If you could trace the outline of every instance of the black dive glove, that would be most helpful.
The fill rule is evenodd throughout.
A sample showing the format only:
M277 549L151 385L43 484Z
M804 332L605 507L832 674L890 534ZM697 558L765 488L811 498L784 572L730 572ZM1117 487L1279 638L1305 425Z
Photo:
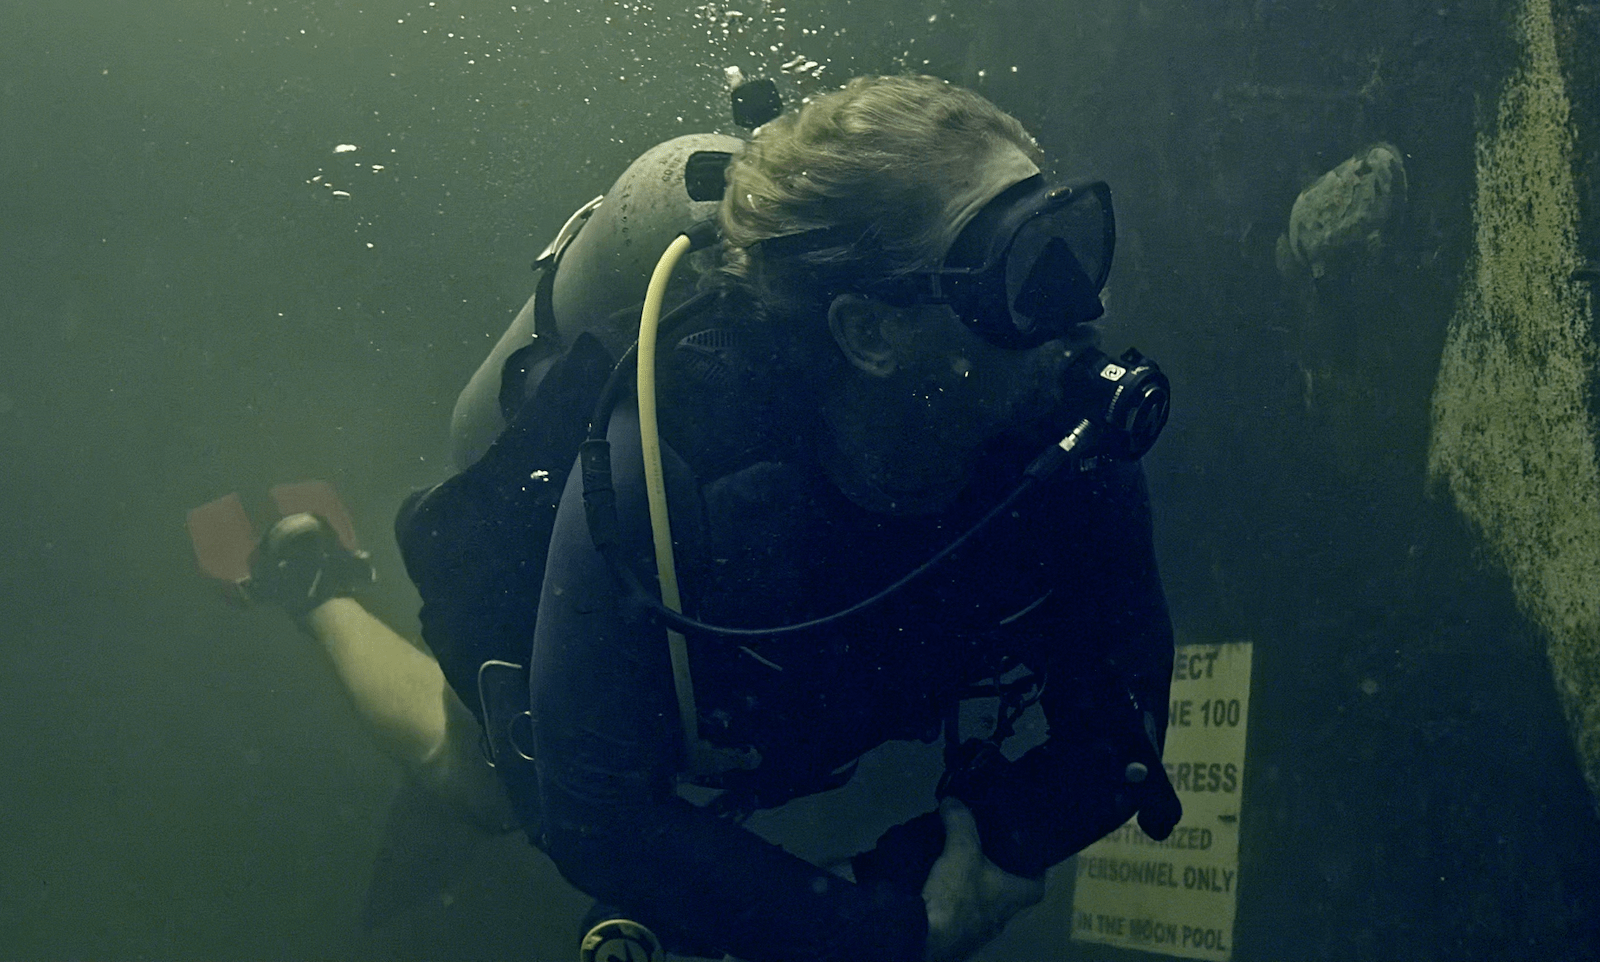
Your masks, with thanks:
M243 587L246 595L252 601L277 603L298 620L303 620L311 610L330 598L351 596L360 587L377 579L367 552L346 549L330 524L320 516L301 513L284 517L268 530L250 559L251 576Z

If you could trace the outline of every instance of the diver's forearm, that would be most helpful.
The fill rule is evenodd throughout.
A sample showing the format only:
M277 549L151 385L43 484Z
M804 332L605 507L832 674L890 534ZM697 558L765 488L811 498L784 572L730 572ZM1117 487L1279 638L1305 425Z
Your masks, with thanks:
M477 748L479 726L448 685L436 660L419 650L351 598L333 598L313 609L304 620L308 629L327 654L339 680L380 751L396 761L409 776L456 806L473 822L494 830L504 830L515 824L502 785Z

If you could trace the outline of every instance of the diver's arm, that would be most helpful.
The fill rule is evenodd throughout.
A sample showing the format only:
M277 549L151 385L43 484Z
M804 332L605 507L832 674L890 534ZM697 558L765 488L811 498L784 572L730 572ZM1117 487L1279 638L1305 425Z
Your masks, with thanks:
M477 748L481 728L447 683L436 660L411 645L352 598L336 596L308 611L303 623L328 656L342 686L380 751L397 762L409 777L456 808L471 822L491 831L508 831L516 825L504 788Z
M1105 468L1078 511L1094 518L1081 534L1083 545L1118 545L1114 554L1081 552L1082 570L1063 573L1074 592L1058 592L1046 616L1044 667L1049 675L1041 703L1049 728L1049 738L1012 763L1000 765L958 796L973 810L987 855L1009 873L1034 877L1118 827L1145 805L1150 792L1168 791L1166 780L1153 778L1140 787L1128 783L1125 770L1144 731L1129 708L1129 690L1153 717L1157 738L1164 742L1173 654L1173 634L1154 554L1147 493L1137 464Z
M705 809L673 796L632 803L602 802L585 794L594 783L586 779L568 780L557 777L541 778L548 852L563 876L582 890L654 929L670 946L696 955L731 956L751 962L905 962L923 958L928 928L927 905L919 895L884 886L859 886L806 862Z
M537 708L536 741L546 850L563 875L580 889L654 929L670 946L698 955L730 955L752 962L902 962L922 958L927 926L926 906L918 894L884 886L857 886L805 861L673 793L675 762L681 755L665 641L613 616L618 605L591 606L594 598L564 583L570 607L546 592L541 612L533 675ZM551 577L570 572L553 552Z
M909 960L922 957L927 928L926 905L915 890L853 884L786 852L741 827L679 797L673 790L683 748L666 639L636 605L617 595L617 582L593 547L585 524L579 472L572 473L552 536L535 637L532 677L536 749L547 851L561 872L578 887L654 929L669 945L715 956L725 953L754 962ZM635 480L637 460L623 451L625 432L612 429L616 487L624 530L639 531L644 523ZM648 577L649 549L645 541L638 569Z

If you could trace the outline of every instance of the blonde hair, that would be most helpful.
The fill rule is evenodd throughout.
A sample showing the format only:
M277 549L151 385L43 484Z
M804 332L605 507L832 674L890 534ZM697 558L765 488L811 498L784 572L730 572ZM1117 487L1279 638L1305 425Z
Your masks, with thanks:
M936 264L955 237L945 209L954 188L968 178L978 157L1002 145L1014 145L1038 162L1040 149L1020 123L972 91L926 76L859 77L764 126L730 165L719 215L723 238L722 271L768 308L787 313L814 310L854 283L891 277ZM778 257L761 242L810 231Z

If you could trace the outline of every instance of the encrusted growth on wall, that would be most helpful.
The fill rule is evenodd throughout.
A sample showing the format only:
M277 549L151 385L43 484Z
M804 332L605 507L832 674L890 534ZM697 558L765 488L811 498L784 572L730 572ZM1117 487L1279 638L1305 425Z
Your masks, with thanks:
M1478 138L1474 252L1445 344L1434 398L1430 477L1447 485L1459 509L1478 526L1509 572L1518 602L1547 633L1550 664L1589 788L1600 801L1600 473L1589 403L1597 356L1587 292L1572 276L1581 266L1570 107L1559 62L1550 0L1527 0L1519 20L1524 59L1502 93L1495 127Z

